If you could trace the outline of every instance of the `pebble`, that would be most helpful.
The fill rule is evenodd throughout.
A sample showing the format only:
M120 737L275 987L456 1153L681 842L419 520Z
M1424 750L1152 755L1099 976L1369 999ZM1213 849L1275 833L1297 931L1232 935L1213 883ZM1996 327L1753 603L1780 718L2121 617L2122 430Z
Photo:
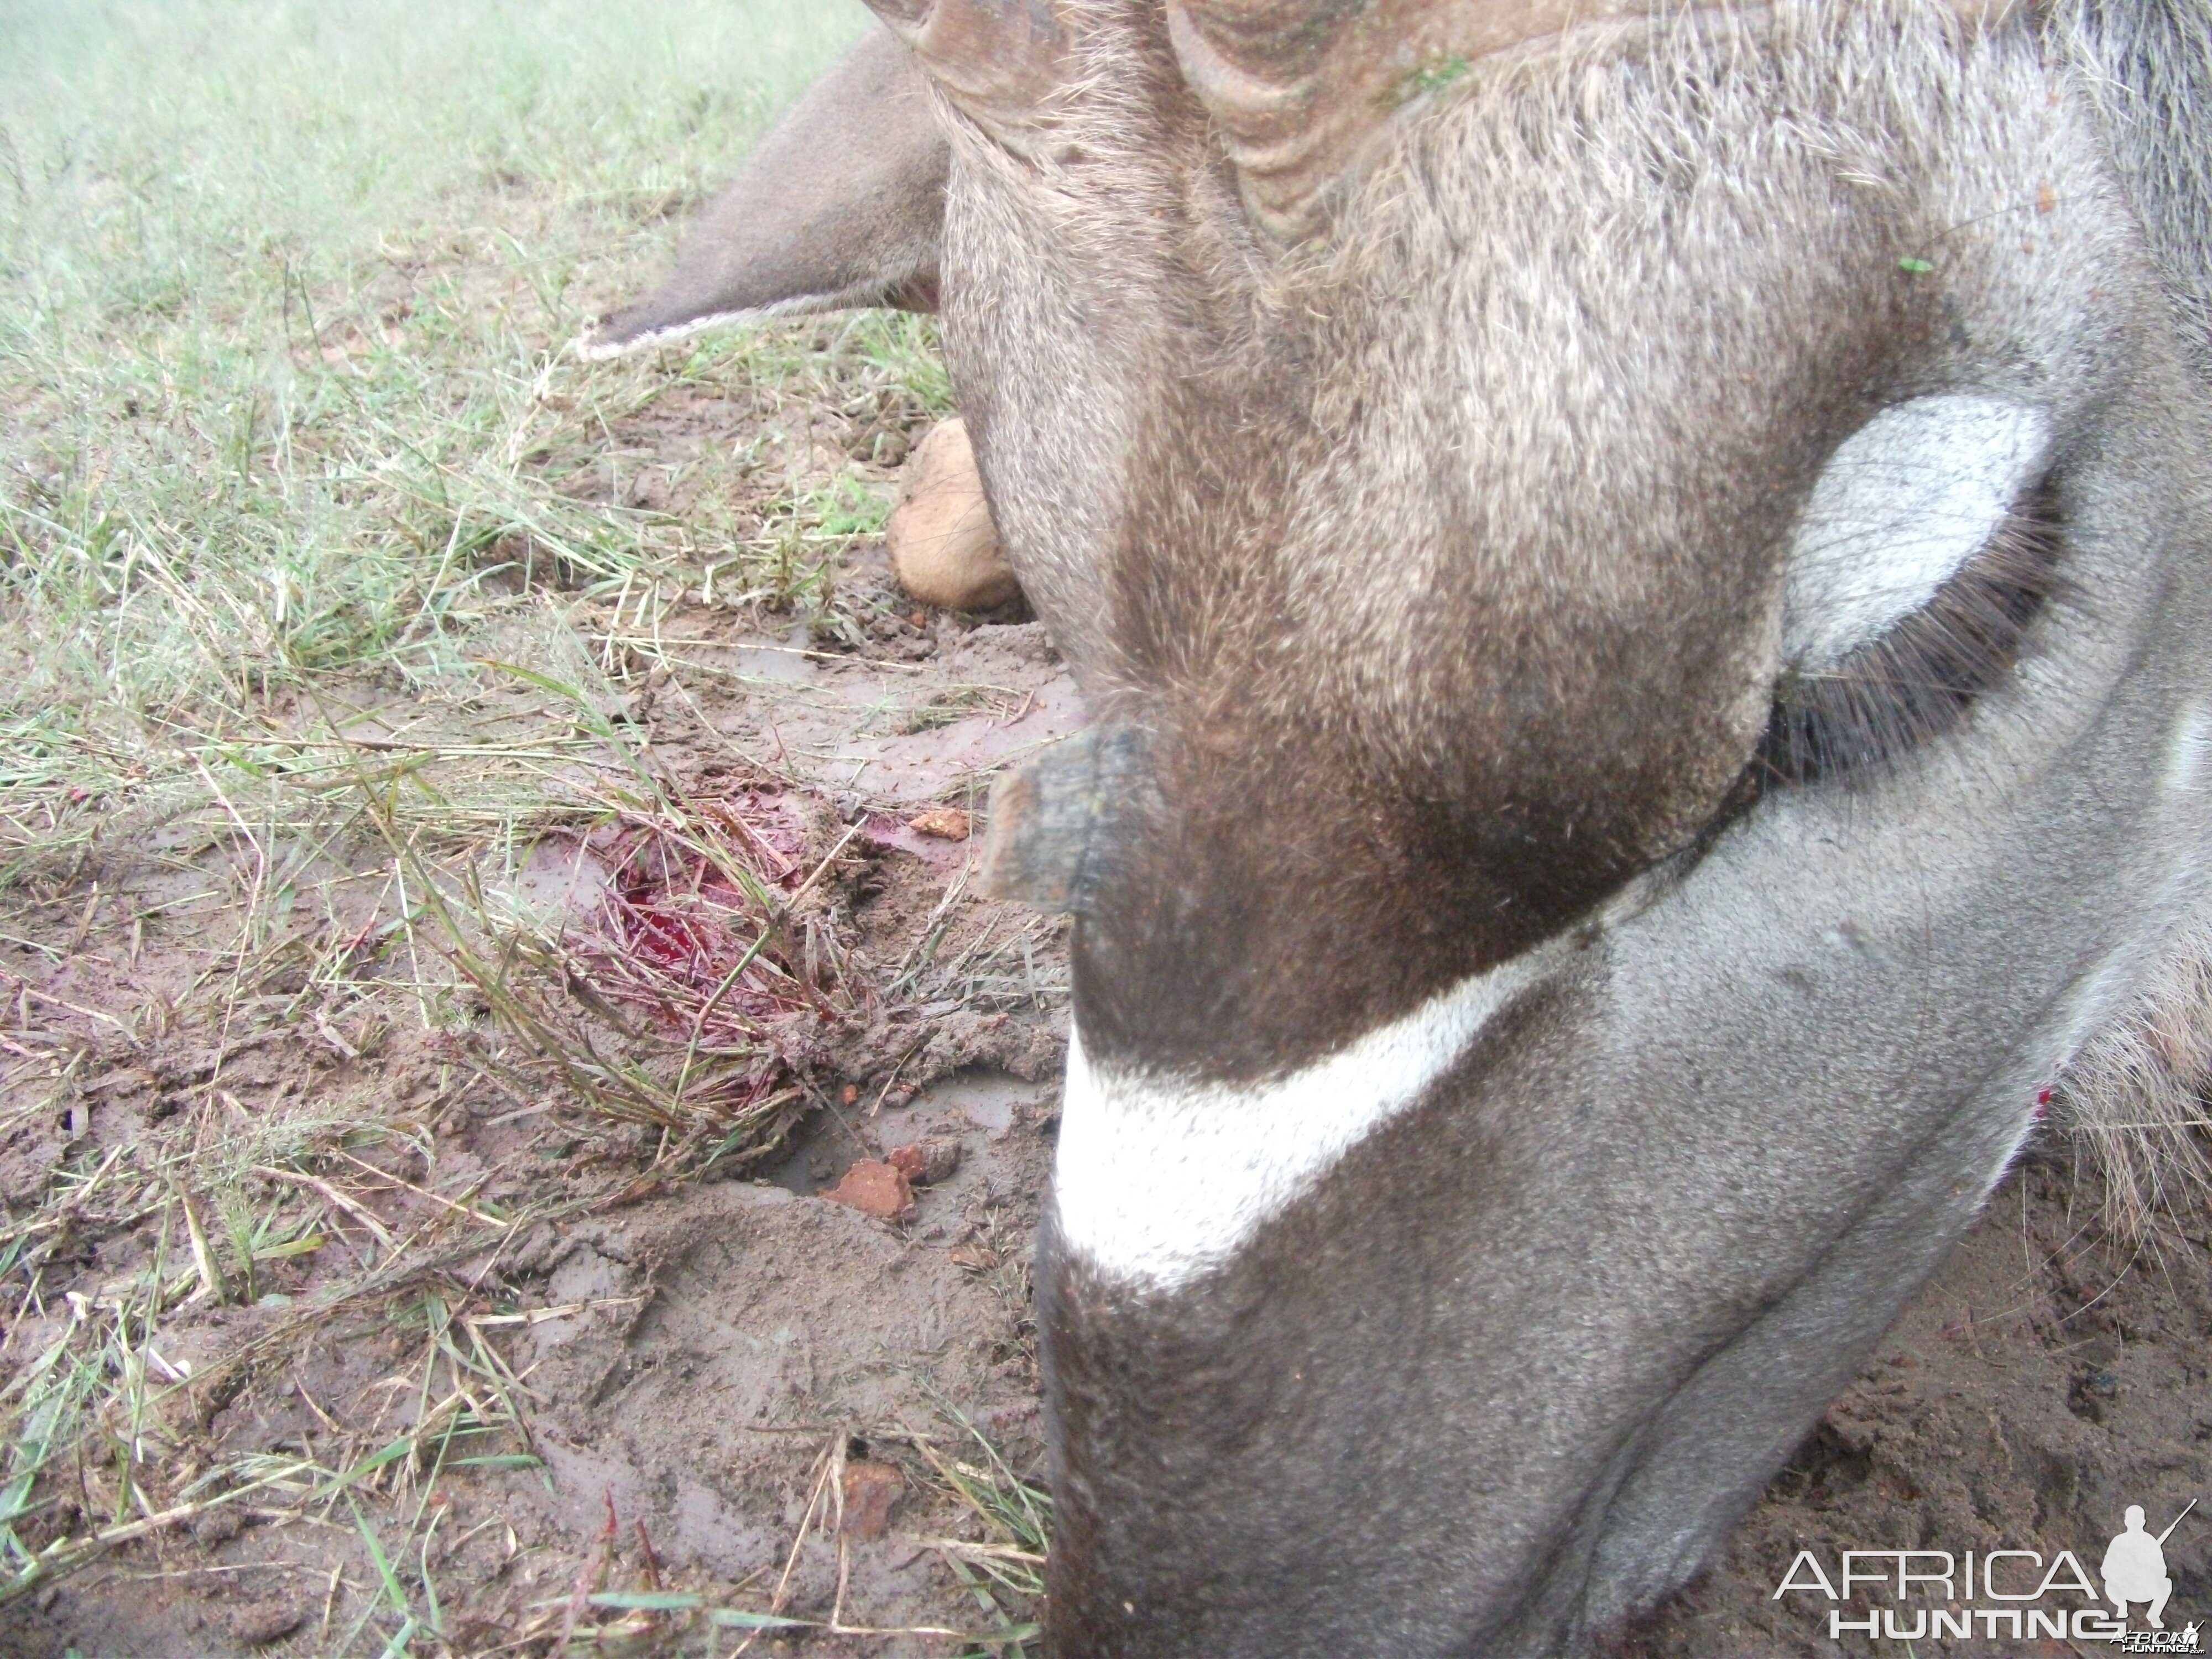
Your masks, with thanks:
M969 836L972 826L969 815L958 808L939 805L924 811L908 819L908 826L921 834L955 842L966 841Z
M933 1139L892 1149L885 1155L888 1162L905 1175L912 1185L925 1186L942 1182L958 1170L963 1150L958 1140Z
M231 1631L241 1645L250 1649L269 1646L291 1635L307 1620L307 1611L299 1606L272 1603L245 1608L232 1616Z
M1018 583L1004 554L988 506L964 422L956 416L940 422L926 435L906 465L900 499L886 525L885 538L895 575L906 592L927 604L957 611L986 611L1006 603L1019 592Z
M879 1219L896 1219L914 1210L915 1203L908 1176L894 1164L887 1162L863 1161L851 1164L837 1185L822 1195L828 1200L853 1207Z
M861 1542L881 1538L888 1528L890 1510L903 1492L903 1476L894 1465L872 1462L849 1462L845 1465L842 1483L843 1505L840 1532Z

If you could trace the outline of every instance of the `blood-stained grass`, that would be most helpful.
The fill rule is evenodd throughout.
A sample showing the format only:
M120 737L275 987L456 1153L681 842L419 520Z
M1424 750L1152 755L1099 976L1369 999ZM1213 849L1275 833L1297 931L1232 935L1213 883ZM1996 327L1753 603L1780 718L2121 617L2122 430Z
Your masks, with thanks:
M850 978L829 909L816 899L823 880L852 844L848 830L821 858L810 860L808 817L798 799L778 791L751 790L653 815L630 812L587 840L586 849L608 872L599 906L571 938L572 972L607 1003L639 1012L652 1035L682 1045L672 1099L696 1110L748 1114L822 1056L818 1030L866 1018L875 995Z

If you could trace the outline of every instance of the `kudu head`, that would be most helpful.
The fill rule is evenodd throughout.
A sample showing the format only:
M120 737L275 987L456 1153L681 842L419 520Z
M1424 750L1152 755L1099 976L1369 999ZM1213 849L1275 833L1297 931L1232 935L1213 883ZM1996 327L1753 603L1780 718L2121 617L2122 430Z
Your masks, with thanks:
M945 349L1009 552L1091 700L1092 730L1001 790L990 857L1001 888L1073 911L1074 1012L1065 1114L1038 1279L1058 1510L1048 1628L1059 1656L1545 1655L1587 1650L1699 1566L1978 1208L2077 1054L2206 934L2212 559L2203 283L2206 13L2191 0L2069 9L1900 0L1788 0L1766 7L1573 0L873 0L932 89L947 162L939 259Z

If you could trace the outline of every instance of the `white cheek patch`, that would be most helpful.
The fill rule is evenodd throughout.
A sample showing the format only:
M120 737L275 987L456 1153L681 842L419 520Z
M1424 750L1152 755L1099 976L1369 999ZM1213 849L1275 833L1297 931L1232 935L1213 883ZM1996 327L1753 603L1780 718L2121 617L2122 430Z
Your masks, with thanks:
M1841 444L1816 482L1793 541L1786 578L1784 649L1787 664L1798 670L1829 668L1928 605L1941 587L1991 540L2043 459L2048 426L2042 410L1977 394L1921 398L1884 410Z
M1054 1185L1061 1248L1109 1277L1150 1290L1176 1290L1227 1262L1259 1227L1316 1183L1352 1146L1413 1104L1461 1056L1496 1013L1558 959L1558 948L1546 946L1461 981L1407 1014L1293 1074L1243 1087L1091 1065L1072 1029Z

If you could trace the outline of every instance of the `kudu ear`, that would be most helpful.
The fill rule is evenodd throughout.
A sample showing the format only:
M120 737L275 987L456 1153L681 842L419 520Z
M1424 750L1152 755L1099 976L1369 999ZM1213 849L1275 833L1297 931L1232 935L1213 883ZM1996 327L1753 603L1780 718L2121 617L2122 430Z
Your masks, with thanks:
M934 310L949 151L910 52L889 30L875 29L811 87L761 142L734 180L708 207L679 251L676 270L661 288L607 318L579 345L585 358L604 358L744 318L885 304L911 310Z
M1589 22L1699 9L1710 0L1374 0L1348 6L1333 0L1166 0L1169 40L1187 82L1206 108L1238 174L1247 209L1261 228L1280 240L1293 240L1314 228L1330 188L1357 168L1363 150L1395 111L1454 78L1476 60ZM2018 0L1947 0L1967 28L1993 26L2014 9Z

